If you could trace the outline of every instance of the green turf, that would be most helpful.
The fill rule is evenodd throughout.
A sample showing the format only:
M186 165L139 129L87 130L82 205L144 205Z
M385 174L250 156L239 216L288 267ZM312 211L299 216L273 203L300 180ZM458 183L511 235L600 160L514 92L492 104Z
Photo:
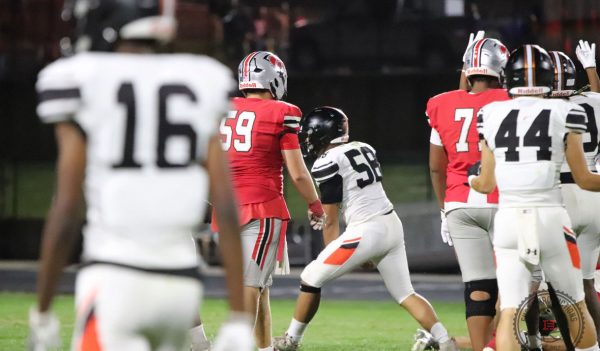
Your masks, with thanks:
M47 211L53 194L55 173L53 163L29 163L19 164L16 168L10 167L6 168L4 172L6 179L0 180L0 199L2 203L0 217L12 216L22 218L43 218ZM423 201L427 199L429 184L429 177L426 165L416 165L382 164L384 187L392 203ZM306 213L306 206L286 176L285 189L285 194L288 205L293 218L305 219Z
M327 351L368 350L396 350L403 351L410 350L413 334L418 326L405 311L391 302L365 301L334 301L323 298L320 310L306 332L303 350ZM34 300L34 295L28 294L0 293L0 350L22 350L27 332L27 312ZM461 303L434 303L433 304L439 317L453 335L466 335L463 307ZM202 306L202 315L209 338L214 338L219 324L223 321L226 314L226 306L223 300L207 299ZM73 326L73 296L59 296L54 305L54 310L61 320L63 345L69 345L70 336ZM273 335L281 335L285 330L293 313L294 300L272 300Z

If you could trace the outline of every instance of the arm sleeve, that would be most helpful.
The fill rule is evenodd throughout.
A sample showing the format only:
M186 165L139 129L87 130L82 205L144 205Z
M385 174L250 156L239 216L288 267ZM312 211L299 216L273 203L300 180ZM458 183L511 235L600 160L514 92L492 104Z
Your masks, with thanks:
M340 174L336 174L330 178L322 183L319 183L319 190L321 194L321 202L324 204L332 204L341 203L343 200L343 179Z
M300 127L300 122L302 114L300 109L296 106L290 105L284 112L283 116L282 125L282 130L280 138L280 149L285 150L300 149L298 134Z
M567 115L565 125L568 131L574 133L579 133L579 134L587 132L587 117L585 112L582 107L577 105L573 104Z
M443 146L440 135L439 134L435 128L431 128L430 141L431 144L438 146Z
M38 101L37 112L40 119L45 123L54 123L66 121L70 121L82 105L82 98L81 87L76 77L75 64L69 59L61 59L51 64L45 68L39 73L36 88L38 95Z
M478 111L477 116L477 129L480 141L481 140L485 140L484 129L484 112L485 114L484 108L482 108Z

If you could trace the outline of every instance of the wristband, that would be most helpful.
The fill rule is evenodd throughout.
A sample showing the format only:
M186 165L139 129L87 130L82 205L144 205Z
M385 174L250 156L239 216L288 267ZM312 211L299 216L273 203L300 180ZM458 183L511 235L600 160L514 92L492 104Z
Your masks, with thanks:
M473 188L472 181L473 183L473 180L478 176L476 175L472 175L468 176L468 183L471 188Z
M321 217L324 213L321 202L319 199L317 199L308 205L309 210L315 215L319 217Z

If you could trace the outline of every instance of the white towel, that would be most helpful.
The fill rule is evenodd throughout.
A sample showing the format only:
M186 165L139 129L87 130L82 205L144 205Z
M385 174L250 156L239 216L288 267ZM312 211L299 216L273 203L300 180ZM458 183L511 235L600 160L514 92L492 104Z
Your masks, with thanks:
M527 208L525 209L518 209L517 212L518 213L516 223L519 229L517 234L518 236L518 245L519 257L524 261L532 265L539 265L540 255L539 241L537 227L537 219L538 217L536 208Z

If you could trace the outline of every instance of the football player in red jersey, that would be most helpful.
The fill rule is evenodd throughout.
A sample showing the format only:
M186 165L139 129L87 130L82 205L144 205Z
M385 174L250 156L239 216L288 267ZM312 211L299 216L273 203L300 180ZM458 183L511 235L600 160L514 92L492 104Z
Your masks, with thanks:
M468 81L469 91L460 89L440 94L430 99L427 105L427 114L431 128L429 165L433 186L441 211L441 233L443 241L454 247L457 255L465 288L466 317L473 350L481 351L491 338L491 325L496 312L495 307L498 292L491 237L494 213L498 200L498 192L487 195L478 193L469 188L467 180L467 169L480 160L479 138L476 128L476 116L480 108L491 102L505 100L509 98L505 89L501 88L504 67L508 59L508 49L496 39L486 38L471 41L464 56L465 70L463 75Z
M239 88L245 96L232 99L232 109L221 124L222 146L228 152L233 185L239 203L244 261L245 304L248 312L256 315L255 332L256 344L260 350L271 350L271 321L269 299L269 287L272 283L272 274L276 267L287 271L287 249L285 245L286 224L290 217L283 195L283 167L284 163L296 189L307 204L309 218L314 229L321 229L324 218L324 213L310 174L305 165L297 135L302 114L298 107L282 101L287 91L287 73L283 63L274 53L259 51L250 54L241 61L238 71Z

